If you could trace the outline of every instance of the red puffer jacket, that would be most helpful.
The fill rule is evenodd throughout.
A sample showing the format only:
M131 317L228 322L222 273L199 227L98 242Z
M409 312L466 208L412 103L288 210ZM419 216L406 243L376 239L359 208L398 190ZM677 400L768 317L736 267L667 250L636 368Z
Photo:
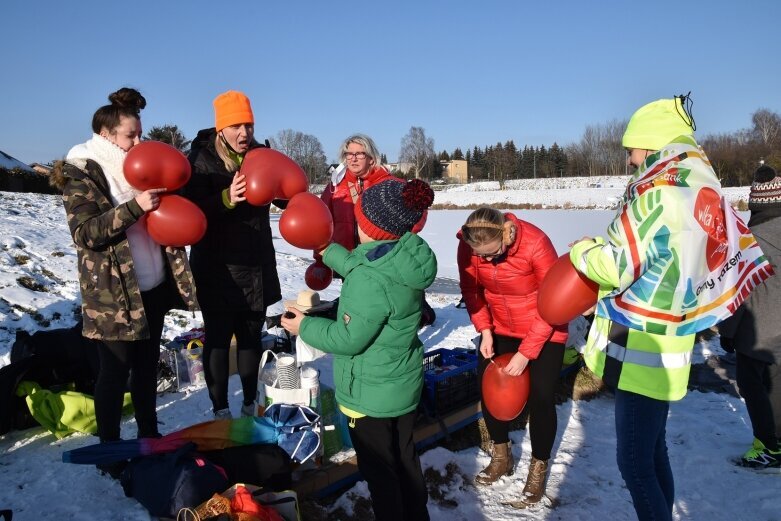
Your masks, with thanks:
M565 343L567 336L567 326L550 326L537 313L537 292L540 284L549 269L557 259L557 254L548 236L536 226L521 220L511 213L505 213L505 219L513 222L516 227L515 241L508 249L505 256L491 261L473 255L471 247L463 240L459 241L457 260L459 269L461 291L472 322L479 333L488 328L501 335L524 339L518 350L529 359L536 359L545 342L550 341ZM456 235L461 240L461 231Z
M357 232L353 199L350 188L354 187L356 196L360 196L363 191L372 186L386 180L402 180L390 174L383 167L375 167L361 179L356 178L348 169L341 180L334 186L333 182L328 184L320 197L328 207L333 217L334 229L332 241L341 245L351 252L357 244ZM422 219L413 228L412 233L418 233L426 223L427 214L425 211Z

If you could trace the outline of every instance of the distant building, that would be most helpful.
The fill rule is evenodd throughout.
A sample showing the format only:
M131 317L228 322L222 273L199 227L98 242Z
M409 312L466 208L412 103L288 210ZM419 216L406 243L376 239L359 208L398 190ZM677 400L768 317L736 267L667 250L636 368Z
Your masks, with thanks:
M395 163L388 163L383 165L389 172L394 173L394 172L400 175L404 175L414 168L414 164L407 162L397 162Z
M453 160L445 161L443 160L439 162L443 169L442 176L444 178L449 178L459 183L464 184L468 182L468 162L465 160Z
M34 171L40 174L47 175L51 174L52 167L38 163L32 163L30 166Z

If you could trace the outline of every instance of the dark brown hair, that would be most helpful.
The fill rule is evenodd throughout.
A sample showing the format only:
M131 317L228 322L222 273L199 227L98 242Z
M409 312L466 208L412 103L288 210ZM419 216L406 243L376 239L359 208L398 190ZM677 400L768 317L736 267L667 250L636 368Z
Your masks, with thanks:
M120 120L122 116L140 119L140 112L146 105L146 101L139 91L128 87L124 87L108 96L110 103L99 108L95 113L92 120L92 129L95 134L99 134L103 128L113 131L120 124Z

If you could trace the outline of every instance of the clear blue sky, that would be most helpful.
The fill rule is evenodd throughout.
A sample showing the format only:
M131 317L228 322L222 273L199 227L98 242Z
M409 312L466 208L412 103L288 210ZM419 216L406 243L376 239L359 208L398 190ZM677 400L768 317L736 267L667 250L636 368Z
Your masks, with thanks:
M89 139L91 116L111 92L125 85L140 89L149 102L142 114L143 127L176 123L190 140L199 129L213 125L212 98L229 88L243 91L252 99L258 139L288 128L317 136L329 160L335 157L341 140L355 131L370 134L391 162L397 158L401 140L412 125L423 127L438 151L489 145L512 138L518 146L578 142L586 126L625 118L646 102L691 90L699 136L750 127L750 115L759 107L781 112L781 4L778 0L650 1L413 1L257 0L215 1L3 0L0 10L0 149L25 162L44 162L63 157L71 146Z

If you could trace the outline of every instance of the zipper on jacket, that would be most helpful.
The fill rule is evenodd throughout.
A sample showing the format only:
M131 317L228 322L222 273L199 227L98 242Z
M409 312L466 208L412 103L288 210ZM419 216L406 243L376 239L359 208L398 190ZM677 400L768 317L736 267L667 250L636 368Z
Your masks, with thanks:
M129 294L126 287L124 279L122 276L121 267L116 256L116 253L113 247L111 247L110 252L110 257L112 261L116 266L119 277L120 286L125 300L126 309L130 312L130 299Z

